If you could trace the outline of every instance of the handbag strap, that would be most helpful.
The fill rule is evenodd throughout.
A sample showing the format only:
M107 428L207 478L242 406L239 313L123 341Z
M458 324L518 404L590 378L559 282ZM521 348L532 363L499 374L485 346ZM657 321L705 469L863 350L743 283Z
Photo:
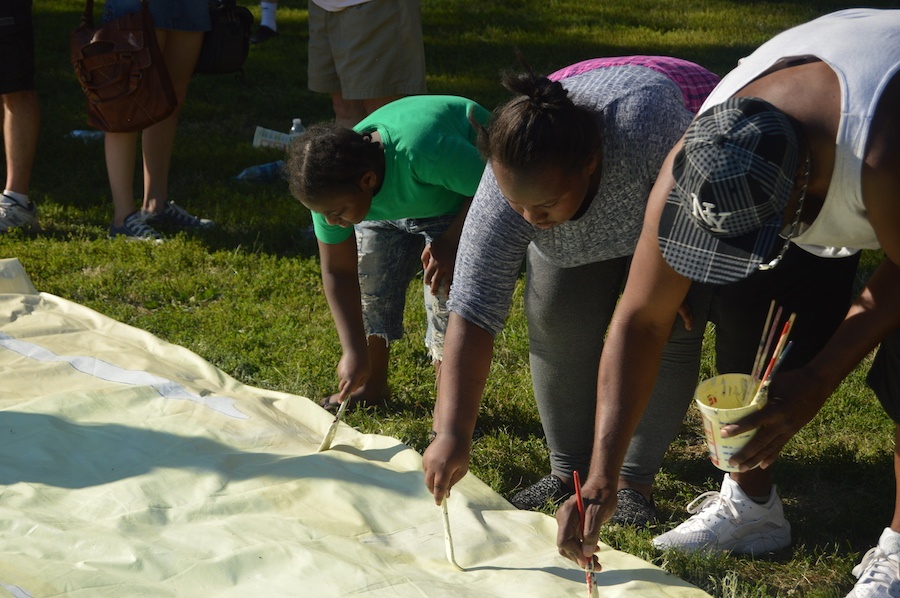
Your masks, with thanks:
M93 0L86 0L85 8L82 15L81 24L82 28L94 28L93 17Z

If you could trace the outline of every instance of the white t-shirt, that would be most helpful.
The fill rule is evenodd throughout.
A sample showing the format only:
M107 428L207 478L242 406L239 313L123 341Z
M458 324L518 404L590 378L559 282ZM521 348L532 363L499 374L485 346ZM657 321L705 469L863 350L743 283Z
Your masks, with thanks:
M313 3L325 10L331 12L339 12L349 7L368 2L372 0L312 0Z
M833 69L840 83L841 95L841 116L836 145L835 166L824 205L813 223L792 241L812 253L828 257L847 255L859 249L872 249L881 247L866 214L862 198L861 175L868 134L878 101L885 86L900 68L900 10L857 9L835 12L783 32L761 46L727 75L709 96L703 106L701 112L730 98L739 90L766 72L780 68L787 62L808 57L820 59Z

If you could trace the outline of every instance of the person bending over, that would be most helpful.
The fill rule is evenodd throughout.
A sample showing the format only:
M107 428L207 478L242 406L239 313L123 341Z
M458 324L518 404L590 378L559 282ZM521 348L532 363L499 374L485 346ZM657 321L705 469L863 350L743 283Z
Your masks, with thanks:
M424 268L424 294L428 323L426 341L439 380L447 312L447 295L452 281L457 245L468 206L483 172L484 162L475 146L475 131L469 121L486 122L489 113L472 100L453 96L412 96L384 105L351 129L337 123L313 125L290 145L287 163L291 193L311 210L320 253L323 284L344 353L338 365L338 392L322 400L321 406L333 412L343 400L352 400L354 405L383 405L390 395L388 381L389 343L400 339L407 287L420 268Z
M758 427L757 435L731 461L745 473L758 464L767 469L792 436L812 419L836 387L870 351L881 345L868 375L869 384L895 423L895 443L900 434L900 203L900 10L851 9L829 14L779 34L741 62L711 94L699 116L670 153L651 194L632 269L612 323L600 367L595 441L589 474L582 488L587 514L583 529L573 500L558 509L560 553L584 565L596 549L599 527L615 510L619 473L631 436L648 401L655 372L675 314L694 280L723 286L754 277L760 270L778 272L792 252L813 252L825 256L842 255L852 249L882 248L885 257L826 344L803 366L774 376L765 408L722 431L729 436ZM900 581L900 499L891 523L853 571L858 581L849 596L888 596ZM715 513L734 508L732 524L757 520L758 514L733 503L734 493L724 486L722 495L674 531L693 542L675 543L690 549L719 549L720 529L714 525ZM654 542L663 548L671 545L665 534ZM895 474L900 465L900 454L895 451Z

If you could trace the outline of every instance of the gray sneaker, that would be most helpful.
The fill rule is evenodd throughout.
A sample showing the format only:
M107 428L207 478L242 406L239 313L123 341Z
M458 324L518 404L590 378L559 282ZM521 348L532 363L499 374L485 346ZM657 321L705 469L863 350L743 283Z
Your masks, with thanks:
M183 208L177 205L172 201L167 201L166 205L162 212L158 213L146 212L142 211L143 216L146 221L154 225L167 226L182 228L196 228L207 229L216 226L212 220L202 218L192 215Z
M608 522L610 524L627 525L637 527L647 527L657 522L655 507L652 497L649 501L638 491L631 488L622 488L617 491L617 507L615 512Z
M571 496L573 492L569 490L562 479L552 474L549 474L530 486L512 496L509 501L517 508L521 510L535 510L545 506L549 503L556 505Z
M23 228L31 230L38 229L36 207L31 201L27 207L22 205L14 199L4 194L0 198L0 233L5 232L12 228Z
M149 241L161 244L164 240L161 234L146 223L143 213L138 210L125 218L122 226L111 225L109 229L109 237L114 238L120 236L126 237L127 240L144 241Z

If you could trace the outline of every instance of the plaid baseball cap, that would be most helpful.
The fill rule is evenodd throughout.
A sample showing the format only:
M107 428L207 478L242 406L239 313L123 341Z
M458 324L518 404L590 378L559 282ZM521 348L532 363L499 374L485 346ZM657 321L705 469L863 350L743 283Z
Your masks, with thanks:
M798 163L798 142L794 128L785 114L764 100L750 97L736 97L707 110L695 119L686 132L683 147L675 157L673 168L675 185L666 202L659 225L659 246L665 260L679 273L693 280L706 283L723 284L742 279L752 274L771 252L782 224L783 213L792 191Z

